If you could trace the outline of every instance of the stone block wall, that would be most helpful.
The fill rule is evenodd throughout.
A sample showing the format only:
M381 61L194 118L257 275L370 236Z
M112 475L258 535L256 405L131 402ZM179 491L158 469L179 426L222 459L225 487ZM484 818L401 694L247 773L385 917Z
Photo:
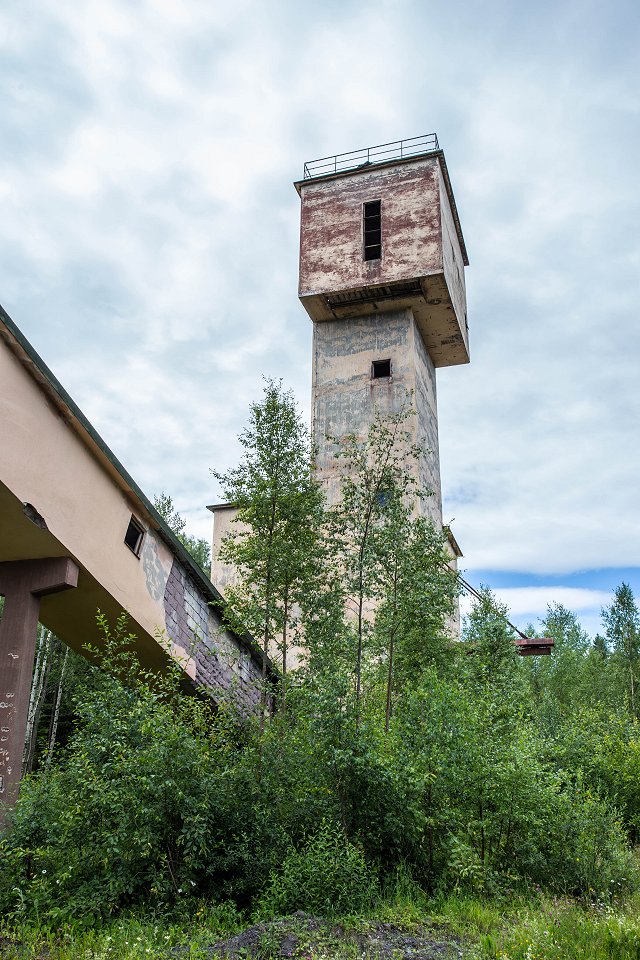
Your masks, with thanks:
M185 566L175 558L167 581L164 596L167 635L174 645L174 655L191 664L187 671L197 685L207 691L218 702L231 702L243 715L256 711L260 701L261 660L258 652L251 648L249 642L225 629L212 596L208 596Z

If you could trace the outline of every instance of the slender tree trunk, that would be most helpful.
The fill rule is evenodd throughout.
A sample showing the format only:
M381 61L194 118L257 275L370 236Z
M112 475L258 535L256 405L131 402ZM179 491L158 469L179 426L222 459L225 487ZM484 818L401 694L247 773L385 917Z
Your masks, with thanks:
M45 763L45 769L49 768L54 750L57 734L64 679L68 658L69 648L66 647L59 680L57 688L55 704L50 727L47 753Z
M363 648L364 612L364 567L365 551L369 532L374 499L369 505L359 548L358 561L358 624L356 662L356 713L355 722L356 736L359 732L360 720L361 690Z
M356 735L359 731L360 719L363 640L364 620L363 616L364 604L364 572L365 552L368 541L373 513L378 498L380 494L386 469L391 455L391 445L386 453L384 460L379 472L377 481L368 499L366 516L359 547L358 568L358 636L356 666Z
M28 712L25 753L23 760L23 773L27 774L32 770L35 754L37 729L42 706L47 693L48 679L55 638L49 630L42 628L39 632L38 649L31 689Z
M289 586L288 583L285 587L283 602L283 624L282 647L282 686L281 709L282 715L286 714L287 673L287 646L288 640L287 635L289 608Z
M360 580L358 610L358 632L356 662L356 715L355 719L356 735L359 731L360 719L361 677L363 642L363 606L362 583L362 576Z
M259 728L259 778L261 774L263 754L263 742L268 698L267 693L267 674L269 643L271 637L270 630L272 600L273 548L273 541L275 525L276 507L276 498L272 496L270 523L268 534L266 561L265 601L261 681L260 715Z
M389 650L386 701L385 724L385 733L389 733L391 714L391 703L392 693L393 675L394 639L395 631L392 631L390 635Z
M49 632L39 627L38 633L35 664L32 679L27 720L25 751L23 765L23 774L30 772L32 762L32 750L33 732L38 704L42 695L45 654L45 648Z
M385 733L389 732L392 705L393 670L394 666L394 644L396 628L397 602L398 578L398 558L396 553L394 560L393 599L393 618L389 641L388 671L387 682L385 723Z
M433 826L431 822L428 829L428 861L430 874L433 875L433 849L434 845L433 840ZM430 782L427 795L427 803L430 815L430 820L432 820L432 785Z

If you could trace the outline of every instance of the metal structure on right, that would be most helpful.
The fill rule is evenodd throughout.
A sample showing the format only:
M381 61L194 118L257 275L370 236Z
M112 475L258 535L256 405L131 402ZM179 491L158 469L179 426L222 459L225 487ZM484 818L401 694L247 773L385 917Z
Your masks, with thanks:
M331 504L339 497L339 479L333 439L352 433L364 437L376 413L399 413L411 393L415 414L411 419L412 441L423 449L416 467L418 487L432 494L416 506L443 527L438 439L436 368L470 362L464 269L469 262L443 151L434 134L305 163L304 178L295 184L301 200L299 297L313 322L312 431L318 448L317 471ZM453 556L460 556L454 537L449 537Z

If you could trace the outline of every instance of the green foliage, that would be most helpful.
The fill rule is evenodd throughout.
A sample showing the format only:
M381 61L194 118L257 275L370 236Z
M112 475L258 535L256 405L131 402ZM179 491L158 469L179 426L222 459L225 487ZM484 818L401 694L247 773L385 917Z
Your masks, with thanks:
M626 909L613 909L602 903L586 908L570 901L557 899L530 904L520 904L518 913L507 920L494 907L490 933L480 934L475 955L479 960L635 960L640 954L640 924L632 902Z
M640 836L640 723L624 711L612 712L597 706L593 707L584 706L558 727L552 755L557 764L567 770L576 779L591 786L601 796L607 798L620 814L625 828L633 842L637 843Z
M482 587L479 596L465 622L462 638L468 646L468 672L475 681L484 684L492 684L500 688L510 685L518 674L518 661L514 644L515 634L507 622L508 612L506 606L498 601L488 587Z
M424 955L458 956L461 950L468 960L636 960L640 952L639 904L637 897L611 905L596 901L585 905L564 897L549 897L537 894L496 899L453 892L429 900L402 871L398 880L385 886L382 899L375 900L370 911L360 916L349 915L324 923L297 917L264 923L252 929L250 942L257 958L280 957L286 954L309 960L350 960L377 955L381 951L390 956L405 950L407 942L424 944ZM53 960L166 958L173 955L204 959L220 955L213 947L248 924L228 902L213 906L203 901L190 901L184 911L173 917L128 915L91 929L73 924L34 927L20 922L8 925L0 919L0 945L6 960L22 960L27 957L46 957ZM449 954L441 951L446 942L452 945Z
M608 648L612 653L612 660L619 674L621 688L625 691L630 711L637 718L640 714L640 704L638 686L640 679L640 615L631 590L627 584L623 583L616 589L613 603L602 611L602 616Z
M124 617L112 632L102 617L104 649L99 655L102 672L77 700L78 727L58 762L43 774L25 779L10 833L0 842L4 869L0 889L0 908L54 921L79 916L109 915L129 904L146 900L169 911L184 898L203 892L223 895L226 889L237 894L268 871L272 863L269 853L261 872L259 850L277 849L273 834L259 836L250 819L255 810L236 807L238 794L250 797L251 781L240 762L231 773L222 763L234 735L226 716L215 718L209 703L181 694L179 669L161 677L142 670L131 652L134 638L128 634Z
M170 496L163 492L154 498L154 505L156 510L208 578L210 576L211 560L210 546L207 540L203 538L198 538L185 532L186 522L176 509Z
M539 636L552 636L555 644L552 657L531 658L528 664L531 688L536 711L544 724L552 731L557 725L562 723L584 704L595 701L609 702L612 708L619 697L612 689L602 653L591 645L588 635L580 626L575 614L558 603L548 607L547 615L540 625Z
M339 501L327 514L329 535L337 555L346 597L350 610L355 643L353 658L354 714L356 731L359 727L366 680L364 673L374 654L372 643L375 634L373 608L382 601L386 613L387 629L378 631L378 641L383 633L388 644L387 659L389 664L388 695L389 702L393 683L393 647L396 631L396 605L393 598L399 595L398 570L400 563L397 551L409 525L410 507L407 501L414 485L407 468L418 455L406 424L412 410L408 403L402 412L386 418L376 415L364 441L353 434L335 441L336 455L341 471Z
M235 568L238 580L226 590L231 625L243 630L248 630L261 642L263 651L263 690L261 730L267 701L266 678L268 654L275 656L286 678L290 645L298 630L300 609L309 605L309 594L315 595L321 551L320 532L323 497L313 476L310 440L290 392L284 391L281 384L267 381L262 402L251 405L248 425L239 438L244 451L240 465L224 474L213 473L222 485L225 498L236 506L235 530L222 544L221 559ZM286 679L282 690L286 696Z
M594 889L609 891L630 880L630 862L624 834L610 806L547 762L547 743L528 720L519 704L490 688L483 694L456 679L445 684L433 674L430 681L408 701L402 718L404 749L412 755L414 780L421 776L429 804L425 827L423 866L441 883L468 890L495 889L497 885L536 882L566 892Z
M629 845L640 838L640 743L636 705L639 629L635 599L624 584L603 616L606 640L592 645L573 614L559 605L550 608L539 631L555 638L554 655L537 660L517 657L505 609L485 587L465 623L462 643L451 642L449 623L458 593L441 532L413 509L421 494L406 473L413 450L406 421L411 412L376 421L368 438L344 437L336 448L343 471L341 504L328 511L312 470L312 449L292 399L279 384L267 383L262 402L252 406L241 465L221 478L226 496L238 506L238 523L222 554L240 573L231 593L230 622L255 634L283 670L279 709L269 714L265 684L259 716L237 718L228 707L184 694L178 665L159 675L141 669L124 618L112 628L101 616L102 652L92 651L96 666L74 664L63 697L57 750L25 780L11 828L0 841L0 912L53 924L115 915L134 907L177 915L203 902L234 904L231 910L255 908L264 916L297 909L327 913L367 909L381 887L409 914L427 893L494 896L538 887L607 904L639 882ZM165 495L156 504L178 536L184 539L184 522ZM303 638L306 651L298 670L290 673L290 646ZM475 901L476 922L494 942L493 914L483 916Z
M300 909L325 916L364 912L371 905L377 886L375 876L365 859L362 850L345 838L339 827L324 822L313 836L308 839L300 849L292 849L288 852L280 870L272 872L265 890L258 902L257 912L259 916L267 917L288 914Z

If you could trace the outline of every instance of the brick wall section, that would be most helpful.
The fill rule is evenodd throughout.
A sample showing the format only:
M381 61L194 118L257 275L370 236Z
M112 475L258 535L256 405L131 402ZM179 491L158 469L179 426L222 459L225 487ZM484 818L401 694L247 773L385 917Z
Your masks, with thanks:
M259 658L249 650L241 640L223 627L218 613L210 604L207 597L178 560L174 559L165 589L164 602L168 638L184 652L184 656L196 660L196 685L207 689L217 702L230 702L243 714L253 713L259 703L261 668Z

